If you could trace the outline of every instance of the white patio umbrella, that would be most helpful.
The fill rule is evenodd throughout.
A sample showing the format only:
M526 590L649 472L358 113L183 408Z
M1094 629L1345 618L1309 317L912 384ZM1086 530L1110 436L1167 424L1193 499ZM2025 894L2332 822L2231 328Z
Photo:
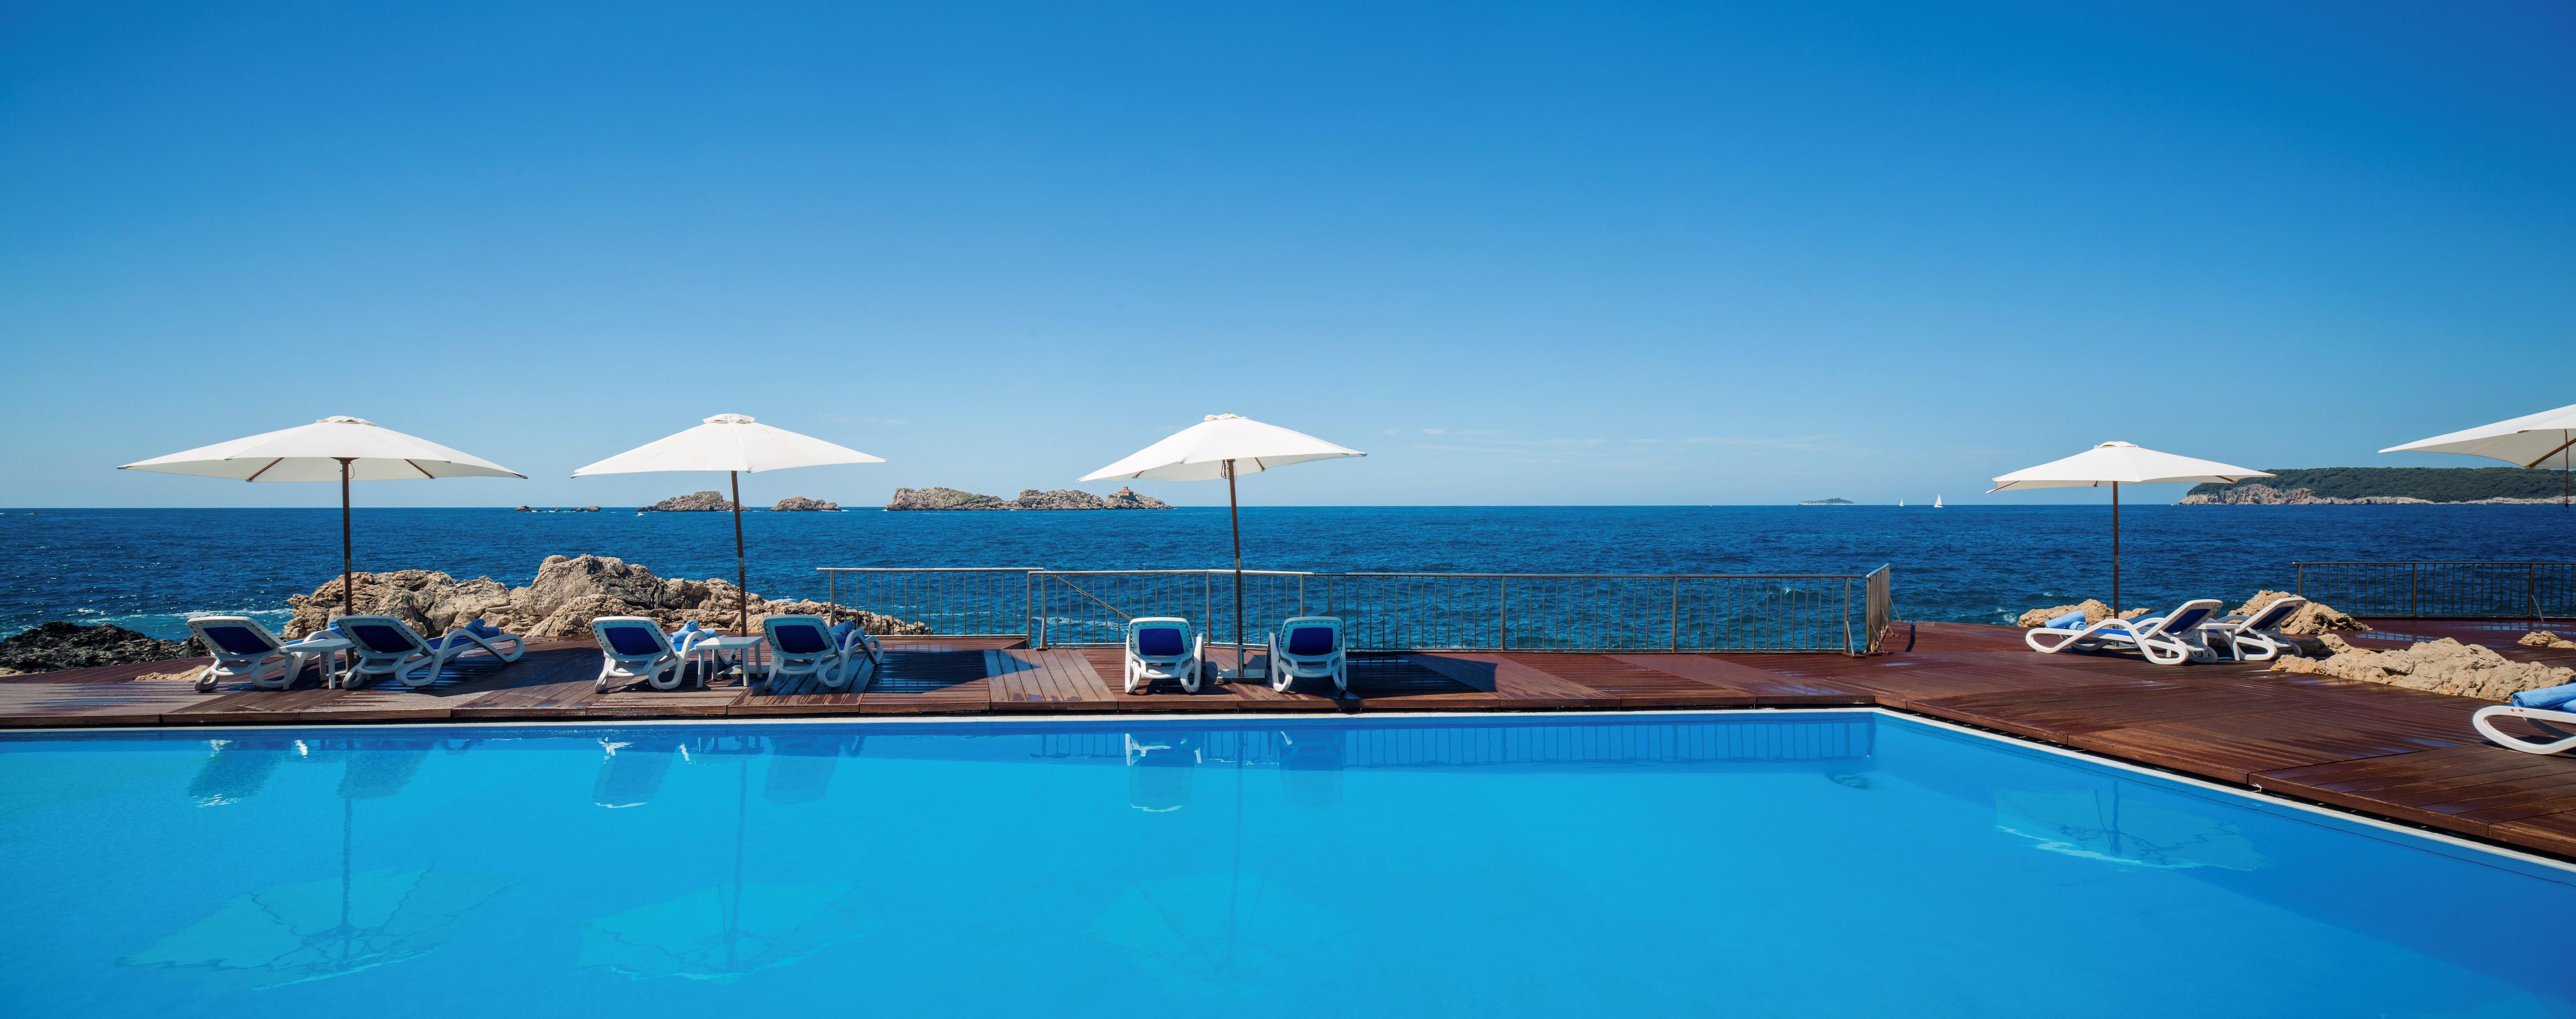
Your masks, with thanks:
M407 480L458 477L504 477L525 479L525 475L450 448L349 416L333 416L305 425L211 445L124 465L118 468L253 482L309 482L338 480L341 484L344 574L342 615L349 614L353 596L350 484L353 480Z
M2380 450L2384 453L2417 451L2451 453L2496 459L2526 468L2538 468L2554 455L2562 461L2562 507L2569 505L2568 484L2565 475L2570 467L2570 445L2576 445L2576 404Z
M2127 442L2111 441L2079 454L1997 477L1990 492L2053 487L2098 487L2108 484L2112 490L2112 610L2120 611L2119 488L2120 484L2232 482L2274 476L2270 473L2146 449Z
M703 419L701 425L577 469L572 476L618 473L681 471L721 471L730 474L740 602L738 627L748 634L748 596L739 489L739 473L799 467L886 462L881 458L816 438L762 424L743 414L721 414Z
M1233 531L1236 641L1239 656L1243 647L1243 598L1239 510L1235 477L1302 462L1367 455L1305 434L1228 413L1207 415L1203 421L1078 480L1084 482L1115 479L1186 481L1224 479L1228 481L1230 526Z

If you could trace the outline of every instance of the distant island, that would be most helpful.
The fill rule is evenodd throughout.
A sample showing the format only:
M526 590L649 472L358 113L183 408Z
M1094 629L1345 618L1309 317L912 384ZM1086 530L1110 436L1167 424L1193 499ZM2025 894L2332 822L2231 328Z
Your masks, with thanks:
M1818 500L1806 500L1796 504L1803 506L1849 506L1858 504L1850 500L1838 497Z
M1154 498L1139 495L1126 488L1105 497L1072 489L1047 491L1024 489L1016 499L1005 500L998 497L942 487L922 489L898 488L884 509L891 511L1169 509L1170 505Z
M776 503L771 509L776 512L806 511L827 512L839 512L842 508L835 502L800 496L791 496Z
M734 509L734 504L720 492L712 490L704 490L687 495L668 498L640 509L645 512L689 512L728 511Z
M2557 504L2566 480L2556 471L2516 468L2339 467L2271 470L2276 477L2229 484L2207 483L2195 486L2179 502L2183 505L2404 505L2443 504Z

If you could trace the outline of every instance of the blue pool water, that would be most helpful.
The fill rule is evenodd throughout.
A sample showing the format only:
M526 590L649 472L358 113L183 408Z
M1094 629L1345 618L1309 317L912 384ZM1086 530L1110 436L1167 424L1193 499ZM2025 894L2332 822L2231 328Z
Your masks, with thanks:
M2107 505L1993 505L1948 507L1246 507L1243 518L1247 567L1322 571L1856 573L1892 563L1897 612L1906 619L2007 623L2027 608L2109 595ZM0 637L49 619L115 623L163 637L184 637L187 613L255 613L282 622L288 594L310 592L340 571L338 511L318 509L0 510ZM2216 507L2130 506L2122 513L2127 602L2171 605L2186 597L2240 598L2291 584L2293 560L2564 560L2569 514L2555 506ZM1218 507L1149 512L1033 513L746 513L752 589L769 597L825 595L816 566L1001 566L1064 569L1199 569L1226 565L1226 512ZM360 509L354 514L358 570L427 569L524 585L547 555L601 554L640 562L663 576L733 576L730 514L514 513L505 509Z
M1563 718L1030 722L221 731L0 737L0 999L10 1016L199 1016L1023 1014L1057 1016L1566 1015L2568 1016L2576 977L2555 929L2576 907L2567 872L2080 761L1886 715L1820 712Z

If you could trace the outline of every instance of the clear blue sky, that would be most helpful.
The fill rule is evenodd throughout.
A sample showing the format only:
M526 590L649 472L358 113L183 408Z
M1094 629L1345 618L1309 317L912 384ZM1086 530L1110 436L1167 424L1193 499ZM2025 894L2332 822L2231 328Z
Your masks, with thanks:
M757 475L746 497L810 494L869 504L900 486L1058 487L1210 412L1233 410L1371 452L1260 476L1246 497L1267 503L1765 503L1817 497L1974 501L1991 476L2114 439L2260 467L2485 462L2376 456L2377 448L2576 400L2576 13L2563 3L2375 4L916 4L262 4L19 2L0 8L0 505L330 505L329 489L118 473L114 464L346 412L490 457L537 480L373 484L363 505L628 504L715 483L687 475L568 480L572 467L731 411L884 455L891 464ZM1223 502L1218 484L1139 486L1181 503Z

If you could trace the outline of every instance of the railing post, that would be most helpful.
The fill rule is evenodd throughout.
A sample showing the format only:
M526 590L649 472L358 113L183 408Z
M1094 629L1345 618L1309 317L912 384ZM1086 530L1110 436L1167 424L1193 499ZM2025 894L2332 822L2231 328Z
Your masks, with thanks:
M1508 651L1509 646L1508 597L1508 578L1498 578L1498 624L1500 637L1499 642L1500 649Z
M2419 596L2420 564L2409 563L2409 605L2408 618L2419 618Z
M2304 587L2304 562L2294 562L2295 577L2294 582L2294 594L2304 598L2306 594Z
M1670 611L1671 619L1670 651L1678 652L1681 632L1681 622L1679 614L1679 589L1681 581L1679 577L1674 577L1671 583Z
M2537 562L2526 562L2526 579L2527 599L2529 603L2533 620L2537 622L2543 619L2540 602L2536 576Z
M827 570L827 611L831 614L826 618L837 619L837 570Z
M1852 656L1852 635L1850 621L1851 593L1851 581L1847 576L1844 581L1842 620L1844 643L1844 651L1847 656Z

